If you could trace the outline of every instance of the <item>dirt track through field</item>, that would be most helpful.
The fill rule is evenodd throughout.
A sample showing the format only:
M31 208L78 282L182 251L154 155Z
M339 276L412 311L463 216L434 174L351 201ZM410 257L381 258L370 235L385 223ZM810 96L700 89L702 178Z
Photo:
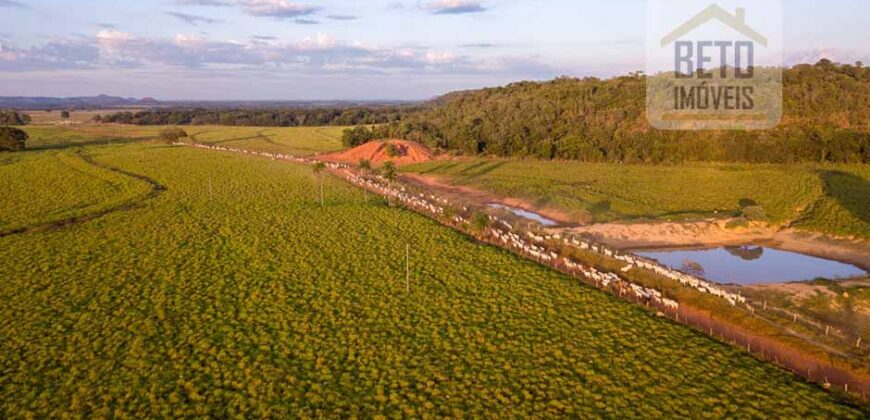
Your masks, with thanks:
M115 212L130 210L138 207L145 201L155 198L168 189L163 185L149 177L127 171L97 162L91 156L86 154L83 150L79 150L75 154L85 162L93 166L113 172L145 182L151 186L151 190L146 194L115 206L84 215L67 218L45 223L32 225L4 231L0 231L0 238L20 234L43 232L53 230L84 223Z

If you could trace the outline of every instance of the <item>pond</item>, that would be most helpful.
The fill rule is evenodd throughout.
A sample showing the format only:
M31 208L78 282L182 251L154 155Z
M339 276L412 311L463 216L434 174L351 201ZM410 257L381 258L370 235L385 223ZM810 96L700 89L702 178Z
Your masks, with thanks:
M742 285L780 283L806 281L821 278L834 280L866 275L865 271L853 265L797 253L756 246L733 246L708 249L645 251L636 251L635 254L655 260L671 268L699 276L723 284L738 284Z
M495 203L487 205L489 206L487 207L507 210L517 216L536 221L537 222L546 227L556 226L558 223L552 220L548 219L544 217L539 214L515 207L508 206L500 204L493 204Z

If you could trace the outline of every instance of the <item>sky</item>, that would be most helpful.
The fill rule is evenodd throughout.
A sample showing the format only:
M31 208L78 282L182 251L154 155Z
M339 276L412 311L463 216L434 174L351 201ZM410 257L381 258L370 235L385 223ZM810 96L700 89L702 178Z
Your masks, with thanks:
M522 80L545 80L560 76L609 77L645 69L646 0L137 0L0 0L0 96L85 96L105 94L129 97L153 97L163 100L420 100L457 90L501 85ZM783 0L783 54L786 64L814 62L823 57L840 62L870 61L870 7L862 0L797 0Z

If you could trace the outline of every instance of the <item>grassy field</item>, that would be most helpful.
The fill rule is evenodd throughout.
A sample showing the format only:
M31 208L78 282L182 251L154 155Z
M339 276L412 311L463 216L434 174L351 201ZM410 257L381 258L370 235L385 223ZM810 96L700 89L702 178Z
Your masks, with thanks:
M557 273L472 240L413 213L391 208L330 176L320 180L307 167L264 159L188 148L139 143L89 146L83 151L94 163L158 181L167 190L134 208L54 231L0 238L0 348L0 417L55 417L306 416L502 416L716 417L859 418L866 415L794 376ZM0 155L10 168L0 171L0 185L10 185L7 176L20 176L22 165L47 164L32 177L51 177L48 168L70 171L53 163L57 152L46 149L20 159L11 154ZM0 208L0 218L8 220L13 212L41 211L47 198L35 204ZM410 292L405 290L405 244L410 244ZM325 183L326 205L320 207L316 193L319 182ZM300 140L299 150L309 147L308 140Z
M65 119L61 117L61 110L27 110L22 113L29 115L32 120L32 124L41 125L72 123L88 123L92 122L95 116L112 114L121 111L137 112L145 110L148 108L141 108L129 107L131 108L120 109L74 110L70 111L70 117Z
M0 213L0 232L38 225L90 214L131 202L147 194L150 189L148 184L127 176L88 163L79 151L67 150L50 150L41 152L25 152L14 154L0 154L0 177L3 181L2 213Z
M870 237L870 168L859 166L837 167L818 167L810 165L777 165L697 164L656 166L508 160L465 159L450 161L434 161L402 168L406 171L447 177L456 184L472 186L504 195L521 198L538 205L551 206L588 221L599 222L639 219L677 220L694 218L737 215L748 202L762 206L769 222L779 225L799 220L796 226L832 234Z
M254 150L300 155L307 155L324 152L330 152L342 149L341 138L344 127L233 127L211 126L187 126L183 128L190 136L193 141ZM136 142L155 140L164 126L138 126L107 124L102 125L90 124L86 125L54 126L37 125L21 127L29 133L28 147L33 149L60 148L72 145L89 145Z
M196 142L241 148L250 150L299 155L307 155L324 152L332 152L342 149L341 136L346 127L300 127L296 128L270 127L263 128L243 127L184 127Z

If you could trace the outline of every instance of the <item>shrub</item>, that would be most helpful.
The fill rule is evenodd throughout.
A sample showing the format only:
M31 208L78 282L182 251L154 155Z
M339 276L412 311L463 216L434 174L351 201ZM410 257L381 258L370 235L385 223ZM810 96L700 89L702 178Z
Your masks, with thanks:
M0 127L0 151L17 151L25 148L26 141L29 137L27 133L19 129L11 127Z
M181 129L176 127L168 128L161 131L159 135L160 140L169 144L171 144L178 141L179 139L188 137L188 135L185 131Z
M29 115L25 114L20 114L14 110L0 110L0 125L11 126L17 126L26 125L30 123L31 119Z
M402 152L401 148L393 143L388 143L385 147L385 153L386 153L388 157L394 157L401 156Z
M70 118L70 112L65 110L63 111L61 111L60 116L61 118L66 119Z
M388 161L383 164L382 169L384 178L391 182L396 179L396 166L392 161Z
M476 230L481 231L485 230L489 223L489 218L487 214L482 212L477 212L474 216L472 220L472 227Z
M761 221L766 220L766 214L764 210L761 206L756 205L744 207L742 212L742 216L748 220L753 221Z

